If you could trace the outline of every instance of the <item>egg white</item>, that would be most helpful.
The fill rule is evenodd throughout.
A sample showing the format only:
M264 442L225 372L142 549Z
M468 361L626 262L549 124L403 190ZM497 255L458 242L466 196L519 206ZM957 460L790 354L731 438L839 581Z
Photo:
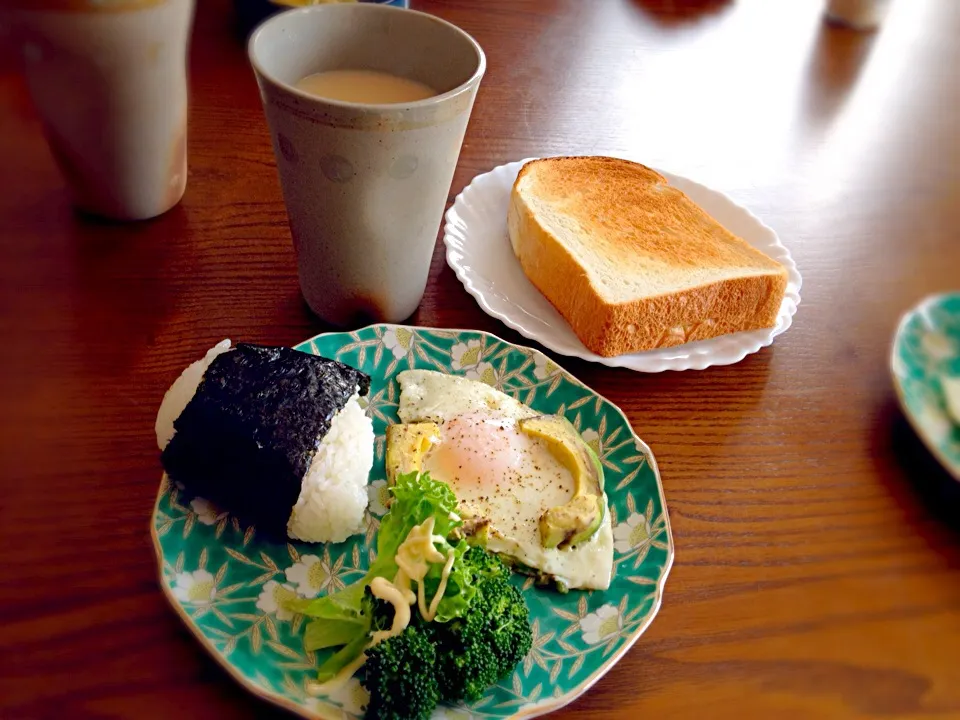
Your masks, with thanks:
M538 415L536 411L486 384L433 371L411 370L398 374L401 391L398 413L402 423L433 422L440 426L440 439L425 456L423 467L434 478L448 483L457 495L463 517L489 521L487 548L552 576L573 588L607 589L613 569L613 540L608 511L597 533L587 542L566 550L548 549L541 546L538 520L545 510L568 502L576 489L571 472L557 461L544 440L519 431L517 420Z

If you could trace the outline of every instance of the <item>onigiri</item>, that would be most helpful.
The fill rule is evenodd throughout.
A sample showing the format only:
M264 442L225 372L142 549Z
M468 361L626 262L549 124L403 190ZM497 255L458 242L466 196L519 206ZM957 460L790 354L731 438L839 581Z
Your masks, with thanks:
M226 339L209 350L204 357L185 369L164 396L155 425L163 466L171 479L182 484L188 493L205 498L273 539L290 538L310 542L340 542L361 531L368 501L367 482L373 461L375 438L372 425L359 400L369 392L370 376L343 363L287 348L239 344L234 348Z

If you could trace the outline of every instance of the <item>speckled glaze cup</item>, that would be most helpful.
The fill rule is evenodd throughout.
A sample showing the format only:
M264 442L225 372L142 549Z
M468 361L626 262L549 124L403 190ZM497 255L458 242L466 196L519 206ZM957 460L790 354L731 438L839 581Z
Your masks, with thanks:
M334 325L345 326L372 321L398 322L410 316L422 300L437 234L471 110L486 64L481 47L464 31L434 16L404 9L370 4L327 4L283 12L266 21L250 38L249 53L258 81L272 139L297 260L300 285L307 304L319 317ZM297 90L294 83L313 73L336 69L365 69L381 71L423 82L438 92L436 96L412 103L372 105L322 99Z
M71 190L75 205L83 211L117 220L142 220L161 214L180 202L187 181L187 90L186 61L188 41L194 13L194 0L0 0L0 23L7 26L22 57L27 82L53 154Z

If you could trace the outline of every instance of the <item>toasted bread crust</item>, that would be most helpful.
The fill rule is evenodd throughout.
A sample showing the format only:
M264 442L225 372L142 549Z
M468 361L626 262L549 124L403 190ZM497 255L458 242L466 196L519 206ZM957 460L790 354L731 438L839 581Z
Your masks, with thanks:
M553 158L530 162L520 171L512 192L508 220L511 241L526 275L557 309L588 349L604 357L676 345L739 331L773 327L787 286L787 273L783 267L726 230L656 172L639 164L612 158ZM655 271L669 274L677 287L670 291L615 299L613 291L621 277L628 287L631 274ZM543 216L544 206L576 225L580 244L588 247L570 247ZM696 274L704 268L727 277L705 281ZM616 228L602 220L614 213Z

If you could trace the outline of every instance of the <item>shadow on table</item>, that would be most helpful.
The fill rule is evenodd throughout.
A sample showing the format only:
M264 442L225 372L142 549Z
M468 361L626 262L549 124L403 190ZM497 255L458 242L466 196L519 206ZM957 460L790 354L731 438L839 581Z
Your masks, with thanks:
M876 44L877 37L876 33L866 33L821 22L816 36L811 45L803 90L804 96L800 106L804 119L811 130L820 131L830 126L846 104L858 82Z
M697 21L706 16L715 14L732 6L731 0L629 0L632 4L646 16L658 24L664 26L676 26Z
M173 314L186 280L195 272L191 254L168 240L186 233L188 222L183 208L179 206L160 218L137 223L120 223L80 214L65 228L70 244L64 249L68 283L72 285L73 342L83 352L85 364L92 370L110 376L123 375L142 354L143 348L151 345L163 326ZM171 282L172 277L184 280Z
M877 463L879 475L892 492L900 498L903 504L909 504L911 497L933 516L960 537L960 483L945 470L927 449L904 416L894 399L890 398L879 411L871 444L872 455Z

